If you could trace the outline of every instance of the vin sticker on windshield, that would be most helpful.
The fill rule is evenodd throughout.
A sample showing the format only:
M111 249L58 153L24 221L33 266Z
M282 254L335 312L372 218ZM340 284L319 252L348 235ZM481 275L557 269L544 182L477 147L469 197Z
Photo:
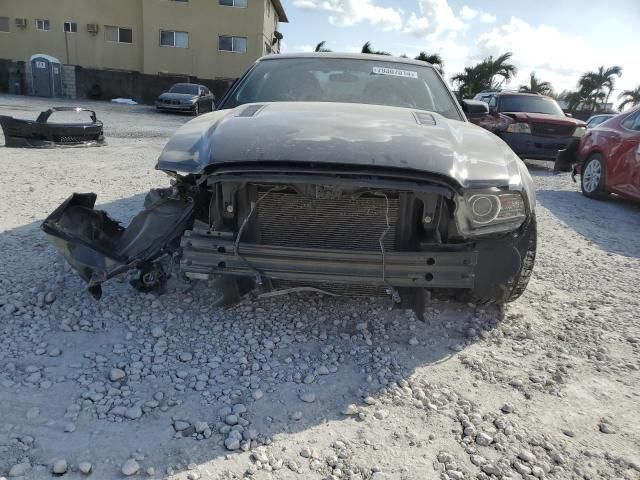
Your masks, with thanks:
M380 75L385 75L402 77L411 78L418 78L417 72L383 67L373 67L373 74Z

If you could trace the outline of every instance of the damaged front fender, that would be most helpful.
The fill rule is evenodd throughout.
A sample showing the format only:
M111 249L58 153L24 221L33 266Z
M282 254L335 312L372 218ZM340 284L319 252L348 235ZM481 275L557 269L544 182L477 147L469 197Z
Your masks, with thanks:
M81 194L75 193L54 211L43 223L41 228L48 236L55 247L80 275L88 285L88 290L98 300L102 294L101 284L118 274L134 269L148 271L153 262L166 254L171 254L179 248L178 238L192 224L196 203L193 192L186 192L174 188L153 190L146 197L144 210L134 217L128 227L123 228L120 223L112 219L103 211L93 209L98 195L94 193Z

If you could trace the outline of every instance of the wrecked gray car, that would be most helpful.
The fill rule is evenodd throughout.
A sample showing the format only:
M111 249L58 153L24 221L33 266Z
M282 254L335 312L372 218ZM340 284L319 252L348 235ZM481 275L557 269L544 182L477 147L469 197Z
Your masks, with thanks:
M365 55L306 54L269 56L258 61L228 92L215 112L196 118L179 129L163 150L156 167L172 176L172 188L150 192L144 210L125 228L94 207L96 194L74 194L44 221L42 228L98 297L106 279L135 268L141 273L133 285L142 290L161 289L169 265L179 262L182 273L192 279L218 279L223 303L235 302L243 293L258 288L264 291L305 287L341 295L389 295L397 302L405 299L419 306L430 293L457 296L476 303L506 303L521 296L533 269L536 247L535 191L526 166L500 138L468 122L465 114L487 109L485 104L467 101L460 107L435 68L422 62Z
M35 121L20 119L8 116L0 116L0 122L5 138L5 146L10 147L20 147L43 148L59 146L98 146L104 144L103 123L97 119L95 111L77 107L55 107L40 113ZM50 119L53 114L62 112L71 112L76 113L87 112L90 121L80 122L51 122Z

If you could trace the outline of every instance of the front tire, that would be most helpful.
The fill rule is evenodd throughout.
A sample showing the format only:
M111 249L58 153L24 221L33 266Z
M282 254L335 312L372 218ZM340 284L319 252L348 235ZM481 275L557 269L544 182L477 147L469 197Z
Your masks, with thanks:
M193 112L194 116L198 116L200 112L199 103L196 102L194 106Z
M589 198L600 199L606 197L605 182L605 164L603 156L597 153L590 156L585 162L581 170L581 189L583 194Z

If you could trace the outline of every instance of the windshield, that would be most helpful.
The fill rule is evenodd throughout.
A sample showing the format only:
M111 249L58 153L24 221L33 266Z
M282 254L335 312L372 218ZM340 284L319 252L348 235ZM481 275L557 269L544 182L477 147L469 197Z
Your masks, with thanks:
M534 96L525 96L510 95L506 96L503 96L500 101L500 112L517 112L540 113L554 115L564 116L564 113L554 100L549 98Z
M197 95L198 93L198 85L182 84L177 84L172 86L168 93L184 94Z
M609 116L597 116L588 121L587 125L591 127L597 126L598 125L613 117Z
M432 111L453 119L462 120L452 96L432 67L365 59L319 58L287 58L262 61L258 63L226 101L222 108L231 108L248 103L273 102L333 102L384 105Z

